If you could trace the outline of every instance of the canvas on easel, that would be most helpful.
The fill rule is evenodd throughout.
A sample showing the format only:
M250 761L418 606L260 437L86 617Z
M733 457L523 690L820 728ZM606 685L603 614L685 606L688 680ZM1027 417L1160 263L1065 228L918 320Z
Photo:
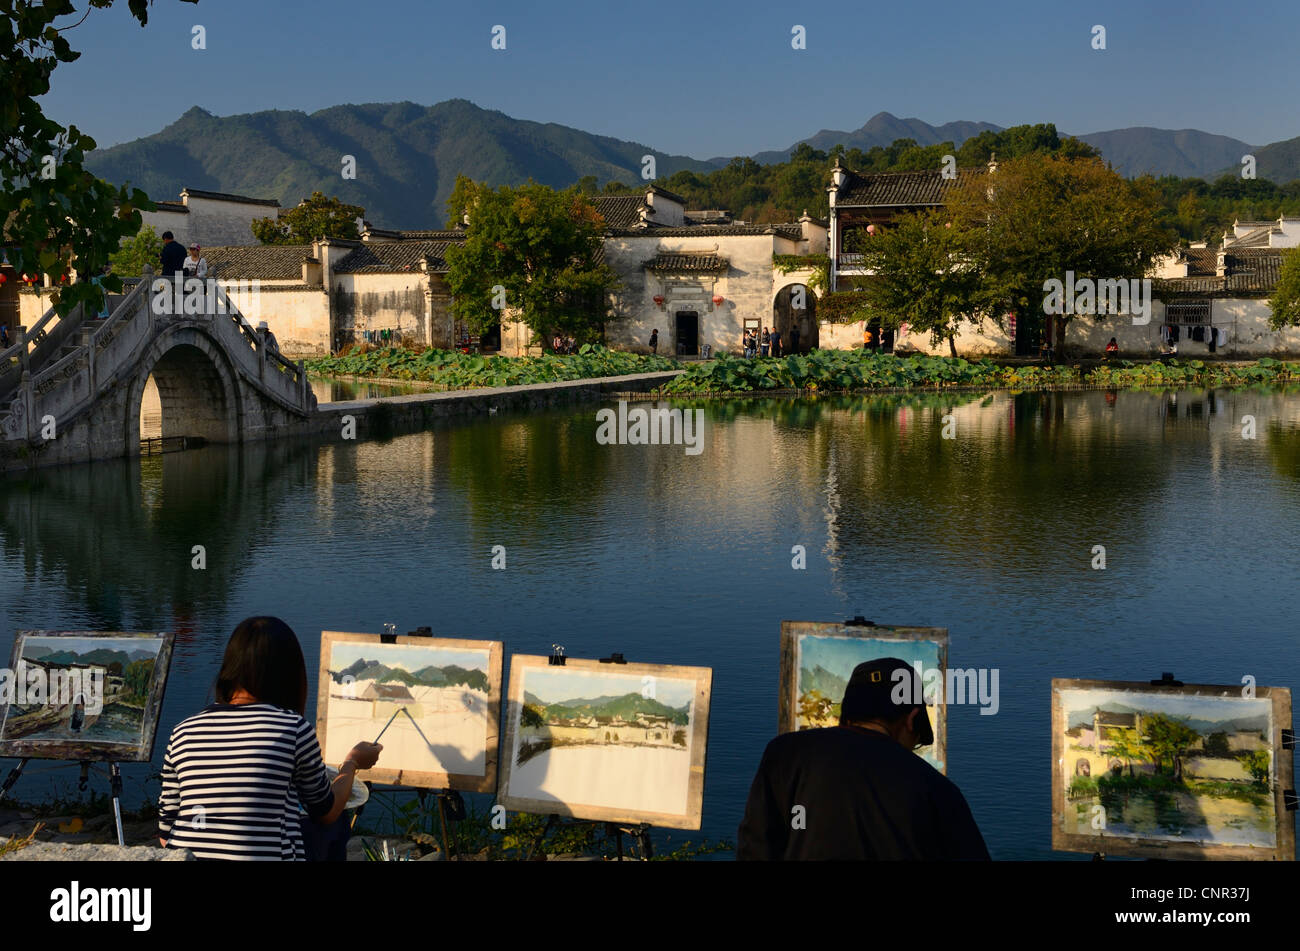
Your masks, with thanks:
M1291 727L1291 695L1286 688L1064 679L1052 679L1052 849L1172 859L1295 860L1295 813L1287 810L1284 793L1294 785L1293 752L1282 737Z
M935 742L917 751L920 756L941 772L946 772L946 695L944 689L947 668L948 632L942 628L782 621L778 731L782 733L838 725L844 691L854 668L860 663L887 657L898 657L920 671Z
M388 644L380 634L322 632L317 710L317 733L326 763L339 764L356 743L378 741L384 746L376 767L357 773L359 779L384 784L488 793L496 788L502 671L502 642L419 636L397 636Z
M151 759L174 643L173 633L131 633L76 631L21 631L16 634L10 667L12 682L0 691L0 757L33 758L107 762L146 762Z
M512 810L598 821L640 823L669 828L696 829L700 828L712 670L707 668L631 663L608 663L566 657L564 665L554 665L544 656L513 655L511 662L503 762L498 802Z

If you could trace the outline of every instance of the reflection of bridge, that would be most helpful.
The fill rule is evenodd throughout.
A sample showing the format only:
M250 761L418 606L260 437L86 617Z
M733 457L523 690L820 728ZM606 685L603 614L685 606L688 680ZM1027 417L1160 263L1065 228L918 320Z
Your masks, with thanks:
M153 293L172 295L172 280L155 280L147 268L144 278L113 309L107 320L88 318L82 305L61 319L51 310L33 327L19 334L14 345L0 353L0 469L114 458L139 453L141 399L151 375L162 399L162 437L197 437L213 443L236 443L303 431L317 404L301 362L293 364L263 342L222 289L193 299L202 302L195 313L156 313Z

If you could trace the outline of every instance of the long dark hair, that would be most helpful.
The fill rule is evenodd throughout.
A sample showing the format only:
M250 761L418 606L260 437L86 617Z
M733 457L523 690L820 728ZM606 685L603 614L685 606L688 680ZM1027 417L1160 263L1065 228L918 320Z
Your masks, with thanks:
M286 623L275 617L260 616L246 619L235 628L227 645L214 690L218 703L229 703L237 690L241 688L260 702L267 703L305 715L308 685L304 656L296 634Z

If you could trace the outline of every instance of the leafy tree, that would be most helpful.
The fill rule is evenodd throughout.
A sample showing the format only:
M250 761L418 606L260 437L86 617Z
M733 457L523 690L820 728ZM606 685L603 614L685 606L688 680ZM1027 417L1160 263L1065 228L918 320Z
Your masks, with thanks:
M85 13L75 23L65 20L77 13L71 0L0 0L0 27L6 35L0 43L0 87L5 91L0 107L0 222L9 261L19 273L49 273L58 283L75 265L81 274L100 274L122 239L137 232L141 224L140 210L154 207L142 190L114 186L96 178L83 167L86 153L97 146L94 140L73 126L65 127L44 116L38 99L50 91L51 76L60 64L74 62L81 55L71 47L66 35L94 11L110 8L115 0L89 0ZM58 313L67 314L79 303L98 308L104 299L98 285L80 281L59 289L53 296ZM147 22L149 0L127 0L129 12L143 27ZM109 291L121 291L121 280L113 276L103 282Z
M253 221L251 228L254 236L265 245L286 245L301 244L322 238L334 238L356 240L361 236L356 221L364 218L365 210L360 206L346 204L336 197L328 197L319 191L314 191L311 196L277 218L264 218Z
M1171 764L1173 778L1179 781L1182 777L1182 760L1188 750L1200 737L1199 733L1185 724L1162 714L1152 714L1142 719L1142 740L1150 758L1155 764L1157 773L1163 772L1165 763Z
M115 274L127 276L140 276L145 266L157 267L162 246L162 241L152 226L145 225L134 237L124 240L119 250L111 255L109 259Z
M548 345L552 334L571 335L581 341L600 337L608 310L608 293L618 285L615 274L602 260L604 222L593 206L575 187L561 192L533 182L517 187L493 188L459 180L448 204L453 217L461 207L470 208L465 244L447 249L453 314L481 333L498 323L506 307Z
M1268 750L1257 750L1246 753L1241 757L1242 765L1252 777L1252 781L1258 786L1267 786L1270 767L1270 756Z
M1300 247L1288 251L1284 254L1278 283L1270 302L1271 314L1270 323L1275 330L1284 326L1300 324Z
M1231 753L1227 734L1222 731L1216 731L1206 736L1204 743L1204 751L1207 756L1216 757L1228 757Z
M904 322L915 332L928 332L935 343L947 338L952 356L956 357L955 338L963 319L978 323L980 276L970 264L964 240L966 235L940 212L903 215L879 234L866 238L863 244L864 265L875 274L864 284L864 293L872 310L880 315L883 324L897 329Z
M536 705L526 703L522 706L521 713L521 724L524 727L541 728L545 726L545 719L541 710Z
M811 723L820 723L829 720L838 721L839 713L838 708L839 704L830 697L823 695L818 689L813 689L800 696L798 703L798 718Z
M1121 728L1113 731L1110 738L1110 751L1115 756L1125 761L1130 777L1134 775L1133 762L1142 762L1148 760L1147 751L1136 729L1128 728Z
M1002 163L992 176L973 176L951 191L947 208L955 227L963 233L962 250L980 275L982 311L999 315L1008 309L1041 326L1045 315L1045 283L1053 278L1063 282L1069 270L1077 280L1143 279L1154 261L1173 246L1176 236L1158 222L1159 201L1148 183L1126 181L1099 159L1059 157L1038 152ZM1062 340L1067 323L1078 314L1056 314L1056 340Z
M152 677L155 664L154 659L144 659L131 662L126 667L123 674L124 684L128 692L138 700L143 701L147 698L149 687Z

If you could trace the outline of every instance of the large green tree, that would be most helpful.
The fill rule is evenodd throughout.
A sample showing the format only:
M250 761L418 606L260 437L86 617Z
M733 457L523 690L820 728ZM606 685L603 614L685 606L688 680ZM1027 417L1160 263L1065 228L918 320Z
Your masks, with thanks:
M1271 324L1275 330L1288 325L1292 326L1300 324L1300 247L1286 251L1283 259L1279 281L1270 300L1271 314Z
M1147 181L1128 182L1099 159L1062 157L1043 153L1032 153L1001 164L992 174L973 176L950 192L948 210L956 227L963 233L963 251L980 275L982 310L999 316L1009 310L1020 319L1044 326L1048 280L1064 281L1070 271L1075 281L1144 279L1155 260L1176 245L1176 235L1159 223L1159 200ZM1052 338L1060 343L1068 323L1078 314L1052 314L1057 324Z
M971 263L965 245L968 237L940 211L903 215L881 233L865 238L862 244L865 265L875 273L864 284L864 294L872 312L880 317L882 324L896 329L905 322L912 332L928 332L934 344L947 339L952 356L956 358L955 337L963 321L978 322L980 303L980 276Z
M364 218L364 207L347 204L336 197L324 195L321 191L314 191L310 197L276 218L255 219L251 227L254 236L265 245L291 245L308 243L316 239L329 238L356 240L360 238L358 222Z
M561 192L533 182L517 187L492 188L459 179L448 205L453 221L466 209L468 220L465 244L449 248L446 255L450 268L448 282L453 298L453 313L480 333L489 329L510 311L510 317L526 324L547 346L553 334L571 335L580 341L599 338L608 312L608 294L617 284L616 276L602 260L604 221L588 200L574 187Z
M50 91L52 75L60 64L73 62L81 56L72 47L66 35L95 11L111 7L115 0L89 0L80 12L70 0L0 0L0 149L0 214L5 252L18 272L50 274L58 283L75 267L82 274L99 274L123 238L136 234L141 224L140 209L154 208L142 191L100 181L83 167L86 153L97 146L93 139L73 126L65 127L44 115L38 99ZM58 290L54 296L58 311L66 315L80 302L96 308L103 302L99 286L84 281ZM126 0L131 14L142 26L147 23L149 0ZM121 291L120 279L112 278L103 282L110 291Z
M114 273L121 276L141 276L145 265L157 267L162 246L162 240L152 226L145 225L134 237L123 241L119 250L110 255L110 262L113 266Z
M1143 744L1147 749L1149 758L1154 762L1157 772L1163 772L1166 763L1172 767L1173 779L1182 779L1182 761L1187 752L1200 738L1200 733L1181 722L1163 714L1150 714L1142 718L1141 735Z

